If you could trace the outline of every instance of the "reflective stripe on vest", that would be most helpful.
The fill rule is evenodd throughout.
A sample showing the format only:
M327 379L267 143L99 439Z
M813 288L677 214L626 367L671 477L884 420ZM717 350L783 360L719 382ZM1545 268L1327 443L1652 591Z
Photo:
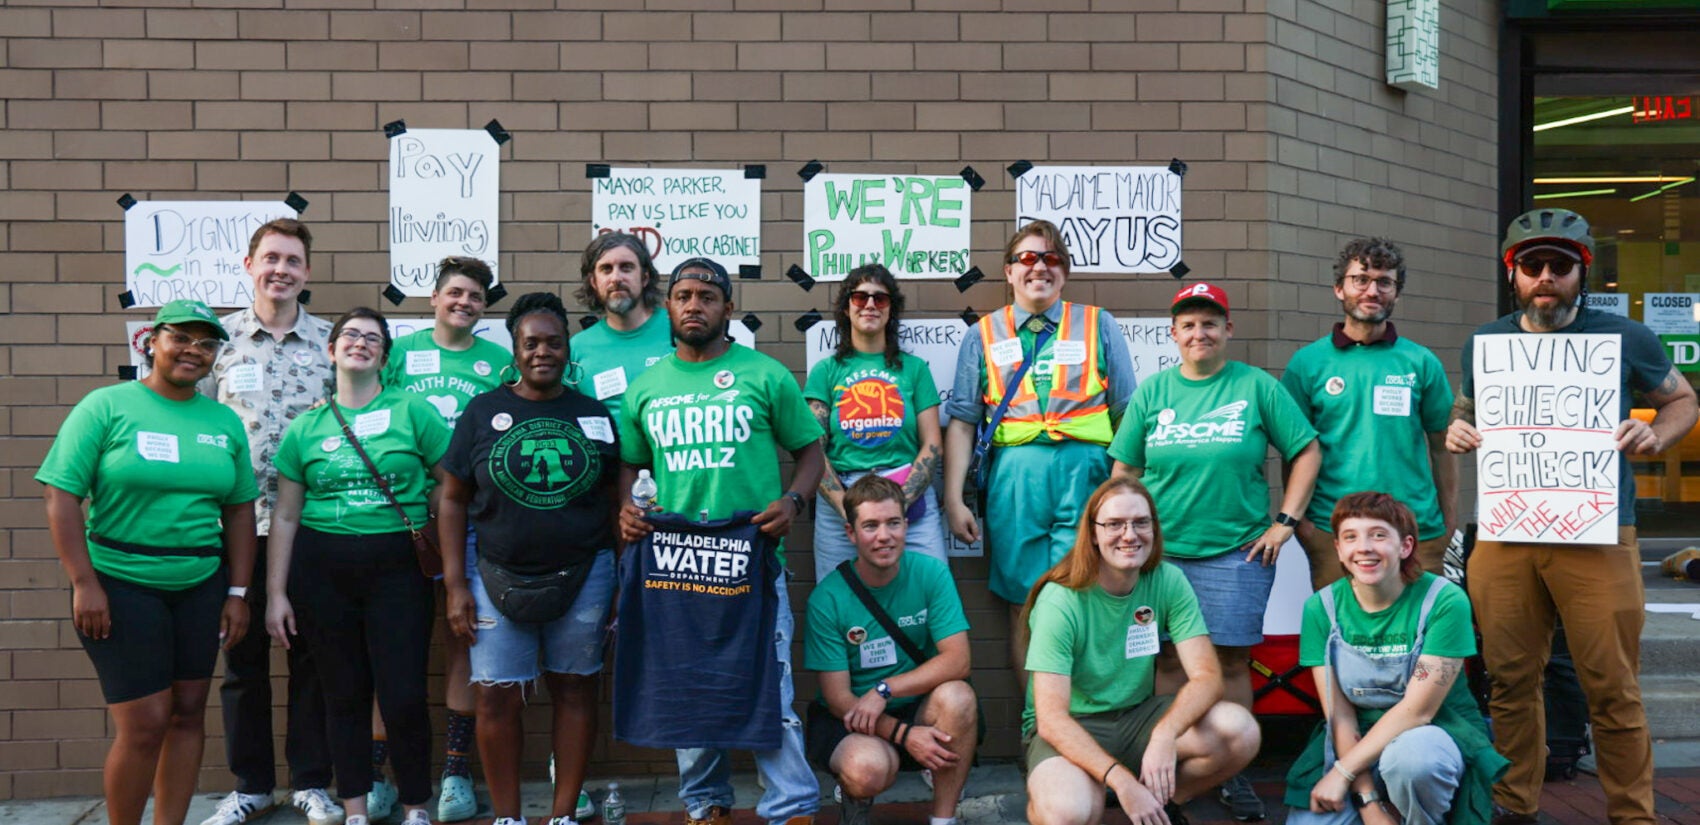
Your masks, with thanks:
M1051 342L1053 354L1056 341L1075 341L1084 345L1084 363L1066 366L1054 364L1045 412L1041 412L1031 368L1022 381L994 435L993 444L1000 446L1026 444L1046 432L1056 440L1070 439L1108 445L1113 434L1108 414L1106 387L1099 365L1099 307L1064 302L1060 322ZM986 388L983 400L989 410L997 407L1018 362L999 366L989 357L995 343L1018 338L1013 306L1008 306L979 320L978 325L983 347Z

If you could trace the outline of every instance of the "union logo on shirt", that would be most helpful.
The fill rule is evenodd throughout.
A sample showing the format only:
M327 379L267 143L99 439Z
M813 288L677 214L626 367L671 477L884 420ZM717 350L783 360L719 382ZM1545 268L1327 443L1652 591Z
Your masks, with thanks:
M875 375L862 377L843 386L837 404L839 429L854 444L861 447L873 447L885 444L897 436L902 429L905 412L905 402L899 388L887 378Z

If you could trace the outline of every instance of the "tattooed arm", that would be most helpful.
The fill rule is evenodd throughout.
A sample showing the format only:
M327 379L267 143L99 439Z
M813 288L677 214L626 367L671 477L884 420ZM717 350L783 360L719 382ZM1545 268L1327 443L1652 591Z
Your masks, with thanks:
M921 411L917 417L920 450L912 463L910 474L903 486L906 507L917 501L932 484L942 462L942 431L935 408Z
M1674 366L1656 388L1646 393L1647 400L1657 410L1650 424L1632 418L1621 423L1617 435L1619 449L1630 454L1651 454L1663 451L1679 441L1690 432L1700 414L1694 389Z
M1369 729L1350 750L1339 754L1338 760L1348 772L1362 776L1369 773L1386 747L1394 738L1408 730L1430 723L1462 672L1463 659L1457 658L1421 655L1407 684L1404 697Z
M819 441L823 455L824 469L819 486L820 498L829 504L843 517L843 498L845 487L829 460L824 458L831 432L830 422L831 418L831 410L824 402L810 398L807 403L823 430L823 434Z

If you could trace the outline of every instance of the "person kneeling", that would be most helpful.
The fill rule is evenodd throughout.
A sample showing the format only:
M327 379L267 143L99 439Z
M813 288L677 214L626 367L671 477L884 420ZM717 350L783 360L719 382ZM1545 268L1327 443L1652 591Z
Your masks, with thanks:
M1509 763L1493 749L1485 724L1461 674L1463 660L1475 653L1470 603L1462 588L1423 570L1414 555L1416 526L1412 510L1383 492L1358 492L1340 499L1332 515L1337 556L1348 575L1311 596L1304 606L1300 642L1300 665L1312 666L1317 684L1323 686L1327 717L1289 773L1285 803L1296 808L1286 821L1291 825L1368 825L1489 822L1492 815L1491 786Z
M1119 476L1101 484L1088 499L1072 550L1034 585L1023 613L1029 640L1026 664L1032 675L1022 733L1028 768L1028 821L1037 825L1097 823L1102 817L1105 787L1115 792L1125 813L1135 825L1187 822L1180 805L1223 782L1250 762L1260 746L1260 731L1252 715L1239 705L1223 701L1222 675L1191 586L1176 566L1162 562L1162 534L1150 493L1138 481ZM1154 696L1154 662L1161 633L1170 636L1189 679L1175 696Z
M902 487L887 479L872 474L853 483L843 497L847 532L857 555L828 574L808 599L806 667L820 672L821 697L810 707L806 747L811 761L835 775L843 791L842 825L866 825L874 797L892 786L900 769L932 771L933 785L932 825L952 824L977 742L977 698L966 680L970 672L968 623L948 566L935 558L904 551L907 524Z

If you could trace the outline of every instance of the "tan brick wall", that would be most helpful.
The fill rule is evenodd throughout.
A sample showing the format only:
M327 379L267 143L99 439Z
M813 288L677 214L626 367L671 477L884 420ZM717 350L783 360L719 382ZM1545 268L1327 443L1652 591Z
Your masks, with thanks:
M590 205L583 164L766 163L763 282L738 286L738 305L764 318L759 345L801 372L804 346L790 322L802 311L827 307L826 289L806 293L776 276L802 255L800 164L818 158L834 171L869 169L950 173L971 164L989 181L975 201L974 263L994 277L960 296L948 283L917 283L910 304L943 316L1004 303L996 252L1012 227L1009 162L1109 163L1187 161L1185 258L1196 276L1224 280L1238 305L1236 356L1278 370L1298 344L1317 336L1338 310L1324 288L1329 259L1348 234L1381 231L1408 244L1414 276L1398 316L1449 363L1467 327L1490 315L1495 101L1493 2L1454 0L1445 4L1441 91L1403 94L1380 84L1381 3L1371 0L309 0L158 0L75 8L70 1L12 0L0 9L0 253L0 399L0 798L99 793L99 765L111 731L90 668L68 625L68 587L47 539L35 470L68 407L126 363L122 323L146 313L117 309L122 283L121 193L154 199L307 197L316 235L312 308L321 315L379 301L386 255L383 123L400 118L417 127L474 128L496 117L515 135L502 160L502 268L513 292L545 287L570 296ZM987 757L1015 755L1016 689L1005 667L1005 611L985 593L983 561L956 563L974 629L976 677L991 727ZM1165 277L1079 277L1069 293L1125 314L1161 314L1174 283ZM601 742L594 772L672 771L670 755ZM203 791L228 788L217 709L212 710ZM531 711L526 752L540 767L547 716ZM793 557L803 580L812 569L805 526ZM428 314L417 298L397 312Z

